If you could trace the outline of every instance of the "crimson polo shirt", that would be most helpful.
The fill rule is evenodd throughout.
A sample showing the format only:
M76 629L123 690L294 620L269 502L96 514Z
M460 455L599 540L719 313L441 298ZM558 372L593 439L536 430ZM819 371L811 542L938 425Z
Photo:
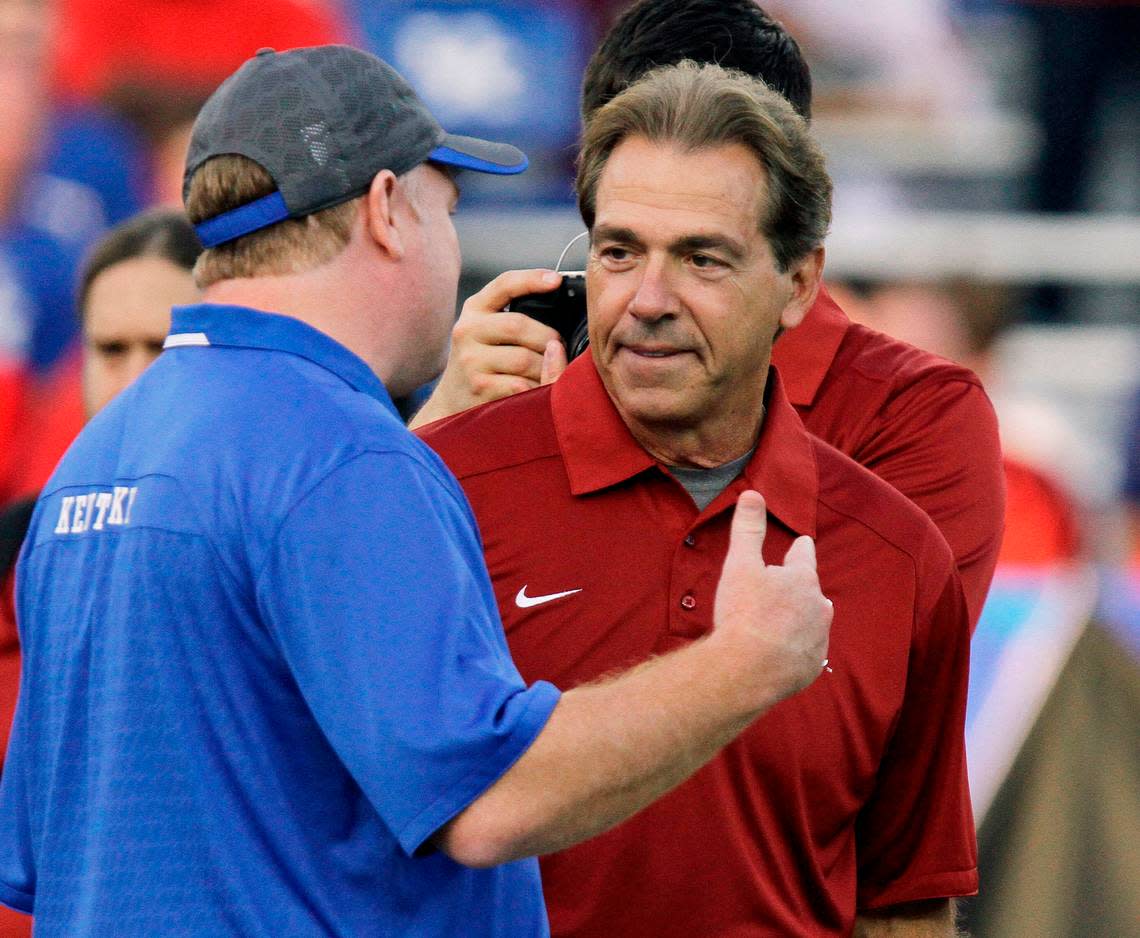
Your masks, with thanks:
M1004 522L1005 491L996 416L978 378L970 370L851 321L823 289L801 326L784 333L775 345L772 359L785 381L786 392L808 430L890 483L926 512L938 526L954 554L970 615L971 630L976 625L996 566Z
M974 893L976 852L966 780L963 738L969 639L967 615L948 547L930 520L896 490L804 430L772 370L766 417L755 453L744 473L701 513L681 485L633 440L602 385L590 356L582 356L555 384L467 411L420 431L460 480L475 512L512 654L526 680L545 678L569 688L681 646L708 633L735 500L746 486L761 491L769 508L766 560L780 562L797 534L816 537L822 590L836 603L829 651L830 669L806 690L771 709L692 778L618 828L541 862L553 935L599 938L850 934L856 912L922 899Z

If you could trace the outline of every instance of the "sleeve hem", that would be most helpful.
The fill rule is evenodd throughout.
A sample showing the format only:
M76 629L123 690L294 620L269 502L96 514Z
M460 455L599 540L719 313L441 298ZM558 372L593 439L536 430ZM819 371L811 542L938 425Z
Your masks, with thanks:
M17 890L3 882L0 882L0 903L22 913L32 915L34 906L34 895Z
M859 912L879 911L900 904L928 900L972 896L978 894L979 886L977 868L962 871L933 873L917 877L908 877L905 881L889 886L876 894L860 889L857 906Z
M531 697L510 735L504 738L494 753L451 787L423 810L397 834L398 841L408 856L414 855L437 830L476 799L504 774L522 755L542 730L561 695L556 686L544 681L537 681L528 691Z

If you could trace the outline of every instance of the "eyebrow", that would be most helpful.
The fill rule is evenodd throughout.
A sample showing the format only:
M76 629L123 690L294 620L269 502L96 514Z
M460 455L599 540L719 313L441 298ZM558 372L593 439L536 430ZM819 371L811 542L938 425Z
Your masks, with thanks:
M631 229L608 225L599 225L594 228L591 234L591 244L599 240L621 242L637 247L644 247L643 242Z
M735 240L721 235L710 235L694 234L681 237L668 245L670 253L681 255L702 251L715 250L722 252L735 262L743 260L746 255L745 247ZM595 227L591 241L608 241L624 243L639 248L645 247L643 240L629 228L605 225Z
M735 262L743 260L745 256L745 249L736 240L717 235L690 235L682 238L670 245L670 251L684 254L708 250L716 250L722 252Z

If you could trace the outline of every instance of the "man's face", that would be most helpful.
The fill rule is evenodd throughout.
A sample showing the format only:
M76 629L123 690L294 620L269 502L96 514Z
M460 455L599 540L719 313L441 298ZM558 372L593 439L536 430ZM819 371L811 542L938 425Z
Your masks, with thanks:
M421 317L413 325L416 359L423 359L415 375L409 377L409 391L436 377L445 364L451 328L454 323L461 261L460 248L452 217L458 204L459 190L450 175L430 164L423 164L410 171L404 178L406 191L417 219L416 233L412 243L407 245L411 262L407 268L408 286L419 299Z
M766 372L777 328L797 325L815 294L814 286L804 284L795 267L781 274L759 223L767 198L766 171L750 150L735 144L689 152L633 136L616 147L599 179L587 283L591 348L601 377L620 414L637 437L642 429L655 436L694 432L706 438L724 431L754 433L760 420Z
M135 257L109 266L92 281L85 304L83 377L85 407L90 417L136 379L159 354L170 328L172 306L197 302L201 298L189 271L165 259L156 257Z

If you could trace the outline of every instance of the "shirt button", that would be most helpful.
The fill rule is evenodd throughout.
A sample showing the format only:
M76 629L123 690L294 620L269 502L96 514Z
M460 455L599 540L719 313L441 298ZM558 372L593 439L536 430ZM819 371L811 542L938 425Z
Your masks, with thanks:
M691 610L695 608L697 604L696 599L692 594L686 594L681 599L680 604L683 609L687 610Z
M684 539L684 544L690 547L694 547L696 542L696 537L692 534L688 534Z

